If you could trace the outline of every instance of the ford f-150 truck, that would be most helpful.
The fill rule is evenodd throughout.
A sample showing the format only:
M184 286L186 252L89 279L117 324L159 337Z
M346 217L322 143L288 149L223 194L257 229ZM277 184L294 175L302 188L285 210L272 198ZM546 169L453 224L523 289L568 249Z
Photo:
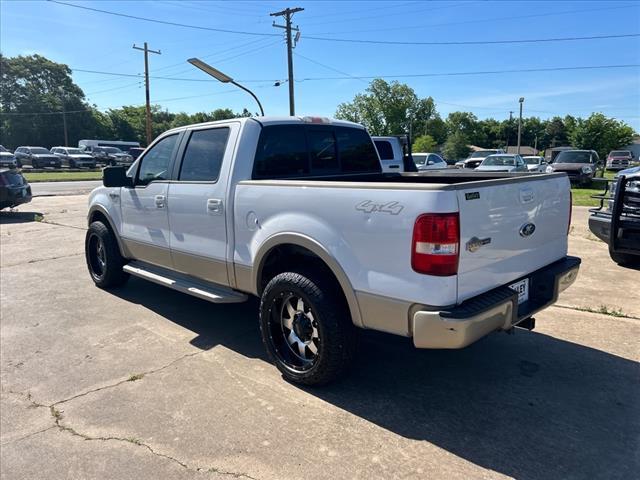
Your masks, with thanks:
M571 214L569 182L565 174L515 174L471 171L395 174L383 174L374 144L364 127L348 122L312 117L256 117L187 126L168 131L155 140L129 169L111 166L104 170L103 185L91 193L85 246L88 269L95 284L102 289L122 285L131 274L215 303L243 302L252 294L261 298L259 322L265 349L286 379L305 384L323 384L343 374L355 354L358 327L410 337L417 348L463 348L493 331L510 330L516 325L533 328L532 315L556 301L558 294L576 280L580 259L567 256L567 235Z

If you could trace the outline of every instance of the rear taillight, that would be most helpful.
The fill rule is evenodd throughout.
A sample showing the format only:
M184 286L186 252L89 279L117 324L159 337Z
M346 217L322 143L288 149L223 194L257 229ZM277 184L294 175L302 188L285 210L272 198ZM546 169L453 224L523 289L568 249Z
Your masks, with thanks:
M414 271L419 273L440 276L448 276L457 274L458 266L460 234L459 225L459 213L422 214L416 220L413 232L411 264Z
M567 230L567 236L570 232L570 230L572 219L572 193L570 190L570 197L569 214Z

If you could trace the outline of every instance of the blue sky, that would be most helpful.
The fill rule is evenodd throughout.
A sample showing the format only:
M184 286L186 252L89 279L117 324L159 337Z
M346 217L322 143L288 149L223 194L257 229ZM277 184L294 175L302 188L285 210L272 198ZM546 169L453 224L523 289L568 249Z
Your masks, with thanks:
M288 114L287 83L275 88L274 81L287 79L286 52L281 29L272 28L269 13L298 5L306 10L295 15L294 21L302 33L294 57L297 114L333 115L337 106L365 89L369 80L352 79L348 76L382 76L597 65L640 64L640 37L523 44L457 45L387 45L325 41L308 37L414 42L491 41L640 33L640 1L538 1L534 2L496 1L295 1L97 1L68 3L141 17L205 27L274 35L260 36L218 32L165 25L100 13L43 1L1 1L0 6L0 50L7 56L36 53L78 69L137 75L143 72L143 55L131 46L147 41L152 49L161 49L162 55L150 55L151 76L173 77L175 80L151 79L151 100L171 111L195 112L224 108L257 110L251 98L241 91L214 81L189 81L177 79L208 80L206 76L186 63L188 57L198 56L255 90L268 114ZM417 77L398 79L410 85L420 97L432 96L442 116L457 110L471 111L479 117L508 118L510 110L517 111L519 96L525 96L524 114L545 117L569 114L585 117L595 110L623 120L640 132L640 68L631 68L495 74L490 75ZM74 80L100 109L144 103L144 91L140 79L74 71Z

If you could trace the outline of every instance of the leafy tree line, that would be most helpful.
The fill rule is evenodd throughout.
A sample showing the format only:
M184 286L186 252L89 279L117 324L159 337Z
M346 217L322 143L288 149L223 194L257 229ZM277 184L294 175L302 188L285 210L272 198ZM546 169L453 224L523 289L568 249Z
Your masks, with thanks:
M410 133L414 141L414 151L433 151L438 145L447 158L464 158L469 152L468 144L487 148L503 148L508 145L513 146L517 144L518 120L497 120L492 118L480 120L472 113L460 111L451 112L444 120L437 111L432 97L420 99L410 87L395 81L390 83L382 79L374 79L364 93L356 95L352 102L339 104L335 117L364 124L372 135L386 135ZM536 146L540 150L560 146L573 146L580 149L595 149L602 158L610 151L630 144L635 134L633 128L621 121L607 117L600 113L595 113L585 119L568 115L544 120L537 117L525 117L522 122L521 145Z
M127 106L102 112L88 103L83 90L72 81L70 68L63 64L53 62L39 55L7 57L0 54L0 144L11 149L21 145L36 145L48 147L64 145L63 110L67 112L66 117L69 146L77 145L80 139L105 139L137 141L144 145L146 140L145 127L145 106ZM211 112L200 112L193 114L167 112L154 104L152 111L153 137L169 129L189 124L252 115L246 110L238 114L227 108L217 109Z
M48 147L64 144L63 111L71 112L66 115L69 145L77 145L78 140L96 138L145 142L145 110L143 106L127 106L102 112L88 103L82 89L72 81L70 68L39 55L7 57L0 54L0 143L12 149L20 145L36 144ZM373 135L385 135L410 133L415 140L414 151L432 151L440 148L448 158L461 158L467 155L469 144L490 148L517 144L517 120L478 119L472 112L451 112L444 120L437 111L433 97L419 98L410 86L375 78L363 93L356 95L353 101L338 105L336 117L364 124ZM542 120L536 117L523 118L521 145L537 146L541 150L551 147L565 145L596 150L602 157L611 150L630 144L635 133L632 128L623 122L595 113L586 119L567 116ZM188 124L252 115L246 109L239 113L226 108L192 114L167 112L158 106L152 106L153 137L168 129Z

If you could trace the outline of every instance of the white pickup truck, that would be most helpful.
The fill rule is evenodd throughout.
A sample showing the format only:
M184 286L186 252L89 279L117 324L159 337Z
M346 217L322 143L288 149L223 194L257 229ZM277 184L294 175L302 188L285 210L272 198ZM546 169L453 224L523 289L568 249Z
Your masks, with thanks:
M567 236L571 214L569 183L565 174L527 175L462 171L399 175L382 173L376 149L366 130L358 124L315 117L254 117L187 126L168 131L155 140L130 168L106 167L102 186L90 193L86 249L87 264L94 283L101 288L119 286L131 274L215 303L243 302L251 295L260 296L260 328L267 352L287 379L306 384L323 384L342 374L355 354L358 327L410 337L417 348L461 348L496 330L510 330L516 325L533 328L532 315L554 302L576 278L581 259L567 256Z

